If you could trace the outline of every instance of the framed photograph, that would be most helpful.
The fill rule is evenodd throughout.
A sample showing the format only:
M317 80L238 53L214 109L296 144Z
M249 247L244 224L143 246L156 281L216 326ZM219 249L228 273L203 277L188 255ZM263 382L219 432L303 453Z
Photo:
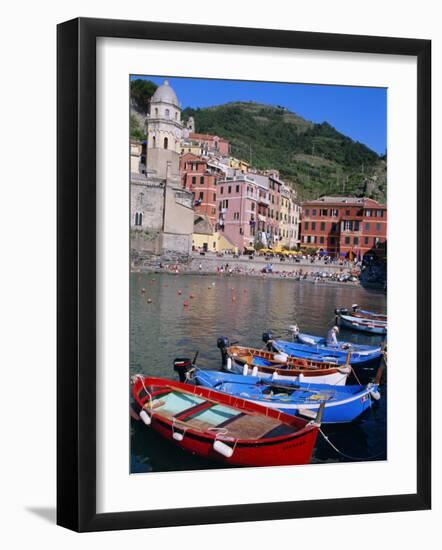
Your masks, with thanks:
M79 532L430 509L431 503L430 227L431 45L429 40L79 18L58 25L58 417L57 524Z

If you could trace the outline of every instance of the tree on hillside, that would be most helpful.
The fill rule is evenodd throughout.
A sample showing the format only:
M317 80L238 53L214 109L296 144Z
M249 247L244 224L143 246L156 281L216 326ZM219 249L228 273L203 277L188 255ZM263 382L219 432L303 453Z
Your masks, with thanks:
M151 97L157 89L157 85L151 81L138 78L140 79L131 80L130 85L130 92L132 104L136 109L144 113L147 113L148 107L148 102Z

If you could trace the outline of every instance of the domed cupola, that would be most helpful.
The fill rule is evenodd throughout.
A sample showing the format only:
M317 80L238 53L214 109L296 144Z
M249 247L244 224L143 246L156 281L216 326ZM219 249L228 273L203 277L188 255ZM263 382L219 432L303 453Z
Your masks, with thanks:
M151 99L151 104L158 103L168 103L176 107L180 108L179 102L175 93L175 92L166 79L161 86L159 86L153 95Z
M181 152L181 144L183 128L181 117L181 111L180 104L174 90L169 84L166 79L161 86L159 86L151 98L149 113L146 120L147 126L147 160L146 170L156 174L158 178L170 180L174 175L179 181L179 156Z

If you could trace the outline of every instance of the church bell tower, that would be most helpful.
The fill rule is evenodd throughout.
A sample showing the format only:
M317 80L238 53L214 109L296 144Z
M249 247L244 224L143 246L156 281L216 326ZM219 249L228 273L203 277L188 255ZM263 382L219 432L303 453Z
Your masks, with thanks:
M179 170L179 161L183 129L180 104L174 91L166 79L157 89L150 100L150 107L148 116L146 120L147 128L146 170L150 177L166 180L168 184L175 184L180 181Z

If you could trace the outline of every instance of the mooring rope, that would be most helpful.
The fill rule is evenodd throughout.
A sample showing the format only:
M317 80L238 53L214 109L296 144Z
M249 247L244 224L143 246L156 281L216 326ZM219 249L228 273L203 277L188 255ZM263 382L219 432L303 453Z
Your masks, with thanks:
M350 365L351 370L356 380L359 385L362 385L356 373L354 368Z
M320 427L318 430L323 437L330 446L339 454L346 458L359 461L370 460L378 457L385 453L384 452L384 451L381 452L375 455L374 455L367 457L355 457L342 452L342 451L335 446L325 434Z

